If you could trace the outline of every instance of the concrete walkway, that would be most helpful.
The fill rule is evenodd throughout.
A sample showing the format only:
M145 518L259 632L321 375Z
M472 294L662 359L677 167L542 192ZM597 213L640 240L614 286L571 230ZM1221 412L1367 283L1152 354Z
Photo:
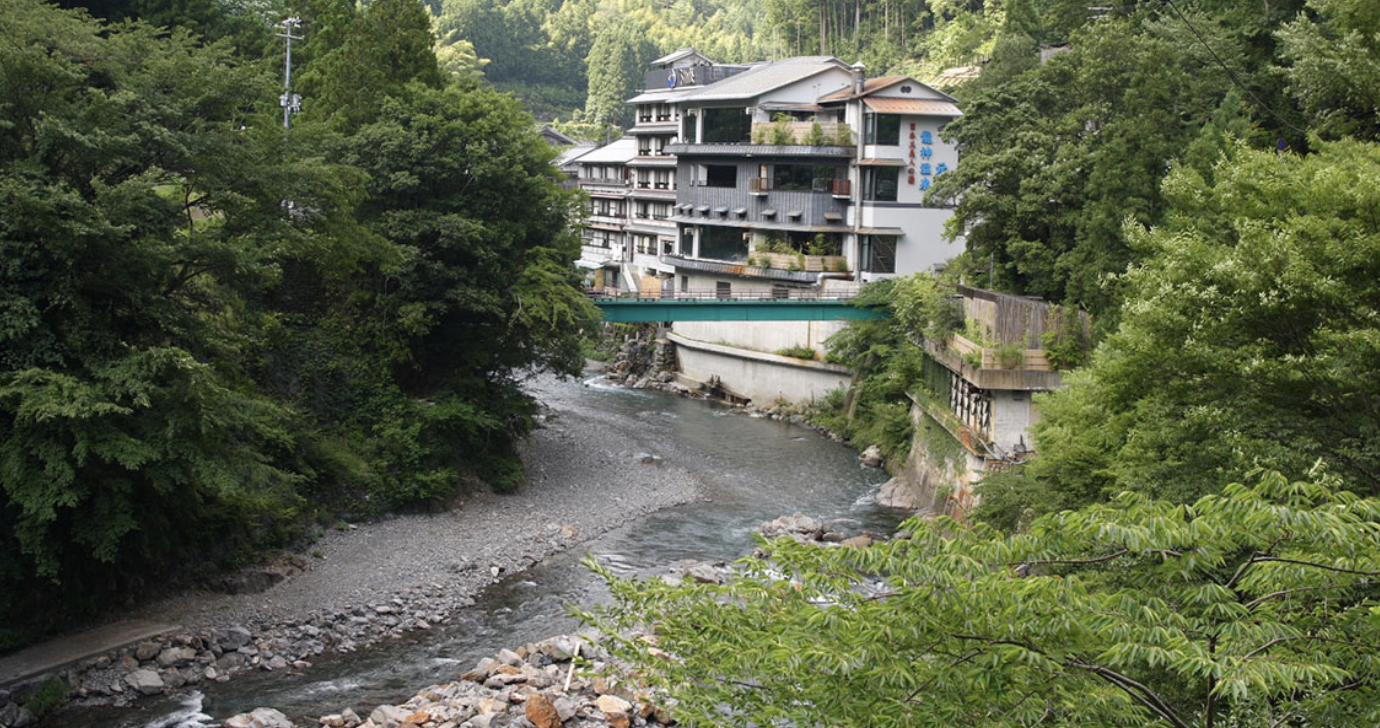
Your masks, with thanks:
M139 620L128 620L78 634L41 643L0 658L0 687L5 687L82 660L100 655L140 641L179 629L178 625Z

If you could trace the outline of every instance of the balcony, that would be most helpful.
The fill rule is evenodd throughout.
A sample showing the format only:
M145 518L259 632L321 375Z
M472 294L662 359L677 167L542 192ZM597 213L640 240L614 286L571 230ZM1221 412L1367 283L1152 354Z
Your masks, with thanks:
M818 178L814 180L813 191L818 192L826 192L839 199L847 199L851 198L851 181L846 179Z
M783 122L753 123L751 127L751 138L754 144L781 146L839 147L852 147L856 138L847 122L824 122L793 121ZM820 135L813 138L815 125L819 127Z

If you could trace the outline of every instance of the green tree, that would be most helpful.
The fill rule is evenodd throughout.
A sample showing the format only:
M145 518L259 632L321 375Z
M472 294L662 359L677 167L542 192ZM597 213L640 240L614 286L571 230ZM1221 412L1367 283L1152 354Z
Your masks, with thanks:
M962 164L939 178L934 195L957 204L950 231L964 234L974 268L994 267L996 280L982 282L991 287L1087 306L1105 324L1113 323L1120 295L1111 278L1142 258L1123 236L1123 223L1128 217L1143 225L1157 224L1166 210L1160 185L1171 163L1194 154L1213 160L1221 151L1193 145L1234 86L1229 75L1205 52L1185 53L1184 48L1202 49L1197 36L1205 38L1219 56L1236 57L1253 48L1247 39L1213 22L1214 17L1201 13L1188 16L1194 25L1145 11L1128 18L1108 17L1077 32L1069 50L1023 72L1018 38L999 44L997 80L976 83L964 99L965 116L951 123L946 131L964 149ZM1238 70L1252 84L1257 79Z
M1277 32L1282 43L1281 54L1287 64L1285 70L1290 82L1290 91L1299 99L1309 116L1310 128L1329 137L1352 134L1375 140L1380 137L1380 5L1353 0L1308 0L1309 13L1303 13Z
M1046 501L1054 509L1086 504L1127 488L1186 503L1239 477L1259 463L1298 478L1320 460L1357 492L1380 495L1380 382L1374 362L1380 361L1380 336L1374 314L1380 276L1380 223L1371 212L1379 202L1374 181L1380 180L1380 147L1370 143L1337 142L1304 157L1236 148L1205 177L1191 167L1180 167L1164 184L1173 212L1155 229L1131 226L1126 238L1149 261L1125 275L1126 302L1123 324L1096 352L1091 366L1041 402L1043 421L1034 429L1039 455L1027 468L1022 483L1031 501ZM1011 526L1019 519L1009 511L1000 521Z
M214 562L263 537L297 506L291 414L258 391L250 379L255 345L266 321L247 304L273 281L283 250L349 250L348 234L325 245L325 232L348 232L349 188L359 176L316 162L284 162L275 119L254 115L244 100L275 97L273 79L231 60L224 46L203 47L187 32L161 33L141 24L106 28L85 17L26 0L0 0L9 49L0 58L5 120L0 126L0 381L0 610L8 627L32 618L47 623L92 612L112 593L133 594L140 585L174 572ZM291 199L313 214L294 220L281 203Z
M1252 486L1236 485L1186 506L1128 493L1110 503L1043 517L1027 533L1010 536L944 519L908 521L902 538L865 548L823 548L782 538L769 544L769 558L742 560L725 586L620 580L606 572L615 604L585 617L603 629L615 653L639 681L663 692L672 715L692 725L981 726L1086 726L1373 725L1380 717L1380 668L1373 657L1379 642L1380 502L1346 493L1328 478L1298 483L1266 472Z
M626 103L644 83L645 73L655 56L655 49L644 39L641 30L628 20L604 25L596 35L586 62L589 69L589 90L585 110L586 117L593 123L629 126L632 120L632 107Z

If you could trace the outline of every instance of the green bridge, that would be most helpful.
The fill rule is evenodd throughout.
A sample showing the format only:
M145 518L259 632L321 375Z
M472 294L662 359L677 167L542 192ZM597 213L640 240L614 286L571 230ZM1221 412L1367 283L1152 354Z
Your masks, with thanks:
M852 306L849 298L804 297L800 298L772 298L769 293L760 297L740 296L726 297L668 293L663 297L593 297L593 302L604 312L604 320L610 322L719 321L797 321L849 319L856 320L885 318L889 315L885 309Z

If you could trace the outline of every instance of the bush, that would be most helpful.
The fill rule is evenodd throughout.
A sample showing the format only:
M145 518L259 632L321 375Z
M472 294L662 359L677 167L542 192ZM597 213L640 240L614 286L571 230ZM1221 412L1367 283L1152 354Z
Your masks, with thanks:
M777 355L809 360L816 360L818 357L818 353L814 348L807 346L800 345L784 348L776 351Z
M34 717L40 721L66 704L69 693L69 689L66 683L56 675L50 675L41 683L37 686L24 705Z

